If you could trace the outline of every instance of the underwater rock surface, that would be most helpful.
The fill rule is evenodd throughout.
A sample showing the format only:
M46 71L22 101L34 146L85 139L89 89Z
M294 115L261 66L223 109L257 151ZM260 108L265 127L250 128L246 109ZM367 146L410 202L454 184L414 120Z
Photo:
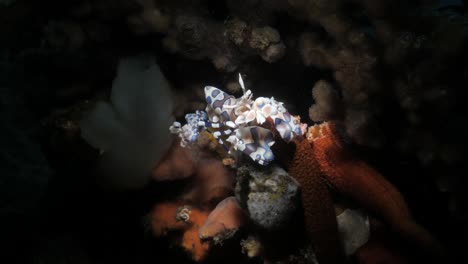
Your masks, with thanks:
M238 169L237 174L238 181L236 187L236 195L243 205L245 205L251 220L262 228L269 229L273 229L280 228L289 221L294 212L298 209L299 197L299 187L297 182L284 170L277 166L273 166L262 170L249 166L244 166Z

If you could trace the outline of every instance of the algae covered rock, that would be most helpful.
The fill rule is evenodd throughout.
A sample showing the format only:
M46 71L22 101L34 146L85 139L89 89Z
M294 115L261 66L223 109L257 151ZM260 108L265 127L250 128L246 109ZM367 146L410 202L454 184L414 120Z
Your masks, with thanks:
M293 178L289 176L287 172L278 166L274 166L267 168L258 169L251 166L244 166L239 168L237 173L238 181L236 187L236 196L247 211L252 221L261 227L267 229L274 229L279 228L289 221L292 215L298 207L299 189L299 185Z

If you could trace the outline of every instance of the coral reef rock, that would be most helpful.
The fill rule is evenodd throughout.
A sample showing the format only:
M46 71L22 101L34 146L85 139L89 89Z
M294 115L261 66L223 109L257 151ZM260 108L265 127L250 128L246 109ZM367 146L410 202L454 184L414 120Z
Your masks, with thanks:
M259 170L249 166L244 166L238 169L238 182L236 186L236 194L242 205L245 205L252 221L263 228L268 229L276 229L287 223L298 206L299 196L299 185L288 173L279 167L275 166Z
M339 111L340 107L339 102L339 97L337 93L328 82L322 80L317 82L314 86L312 90L312 94L315 101L315 104L312 105L309 110L309 116L312 121L319 122L329 120L335 120L339 115Z
M309 245L296 251L295 253L290 255L286 261L276 262L273 263L277 264L281 264L285 263L292 264L316 264L320 263L318 262L315 254L312 248L313 247Z
M262 249L262 244L260 240L256 237L252 236L249 236L249 237L243 240L241 240L242 253L246 254L249 258L253 258L259 256L260 256Z

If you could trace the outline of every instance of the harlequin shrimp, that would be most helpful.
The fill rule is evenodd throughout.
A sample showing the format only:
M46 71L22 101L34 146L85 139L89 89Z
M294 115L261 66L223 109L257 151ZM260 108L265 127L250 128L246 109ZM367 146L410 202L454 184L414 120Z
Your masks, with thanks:
M199 126L199 122L203 122L208 119L206 112L197 110L195 113L191 113L184 115L187 122L183 127L180 122L174 122L172 126L170 126L170 132L174 134L178 134L181 139L181 146L185 147L189 144L197 141L197 139L202 127Z
M181 145L186 146L191 143L195 142L198 136L201 131L208 131L226 150L230 155L234 152L240 152L246 155L259 164L266 165L274 159L273 153L270 148L274 143L273 132L260 126L270 118L282 138L288 142L295 136L304 134L307 126L300 123L300 118L293 116L284 108L283 103L277 101L273 98L260 97L252 101L252 92L246 89L240 73L239 76L239 83L243 91L243 95L239 98L232 96L217 88L212 86L206 86L204 90L207 104L205 111L197 111L185 116L187 124L183 126L177 121L170 128L171 133L178 134L181 139Z

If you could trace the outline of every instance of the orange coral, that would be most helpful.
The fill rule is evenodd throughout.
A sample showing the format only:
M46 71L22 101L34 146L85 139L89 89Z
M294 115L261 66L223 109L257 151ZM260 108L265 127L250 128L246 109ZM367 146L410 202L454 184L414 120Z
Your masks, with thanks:
M234 177L230 171L226 168L220 160L210 157L205 157L198 162L196 169L196 173L194 177L194 184L192 189L183 195L182 199L189 202L213 208L219 202L233 193L233 183Z
M192 175L195 171L196 162L188 148L184 148L180 146L180 141L175 140L172 145L169 151L161 162L153 169L152 174L152 178L157 181L173 180L186 178Z
M170 231L182 230L186 228L186 223L182 221L176 221L176 214L178 209L181 205L174 203L163 203L155 206L152 211L150 215L151 219L151 229L156 237L159 237L165 235Z
M205 212L194 209L190 214L190 220L191 224L190 228L186 230L183 236L182 243L182 247L192 254L193 260L198 261L204 259L209 251L210 245L209 243L201 240L198 235L198 231L203 224L206 220L208 216L208 212Z
M225 237L229 237L230 234L240 228L245 220L245 216L243 211L235 197L228 197L218 204L214 210L210 214L207 220L203 226L199 230L199 236L204 239L209 238L214 238L216 242L222 243L222 241Z
M287 145L281 141L276 147L279 159L289 167L289 173L298 180L302 187L302 197L306 228L313 241L319 263L339 263L343 261L344 255L340 250L332 199L329 191L330 187L342 195L349 198L365 209L374 214L406 240L418 246L428 255L432 256L441 252L439 244L423 227L415 223L402 196L395 187L376 171L347 151L337 132L337 126L333 123L325 123L320 125L312 126L307 133L307 139L298 138L291 144ZM293 153L292 158L280 153Z
M191 150L182 148L177 144L171 150L164 159L153 171L153 179L158 180L171 180L184 179L191 176L188 180L191 184L189 188L178 197L179 202L166 202L156 205L151 212L151 226L153 234L157 237L165 236L167 235L176 238L178 244L188 252L194 261L201 261L206 257L210 249L211 241L200 240L199 231L203 225L207 229L206 221L211 211L216 204L233 193L233 176L220 160L216 159L208 152L200 151L195 158L192 154ZM217 218L225 223L231 223L230 217L235 217L231 214L223 214ZM197 208L191 205L197 205Z
M164 236L173 231L182 231L182 236L180 244L191 256L193 260L198 261L203 260L207 255L210 248L210 244L201 240L198 236L198 230L205 222L208 216L208 212L193 208L187 207L180 203L163 203L155 206L151 214L151 229L156 237Z
M152 179L158 181L180 180L190 178L193 182L191 188L184 193L180 199L191 204L196 204L205 207L213 208L219 202L233 193L233 183L234 177L229 169L209 150L184 148L180 146L180 141L176 140L169 151L164 158L152 171Z

